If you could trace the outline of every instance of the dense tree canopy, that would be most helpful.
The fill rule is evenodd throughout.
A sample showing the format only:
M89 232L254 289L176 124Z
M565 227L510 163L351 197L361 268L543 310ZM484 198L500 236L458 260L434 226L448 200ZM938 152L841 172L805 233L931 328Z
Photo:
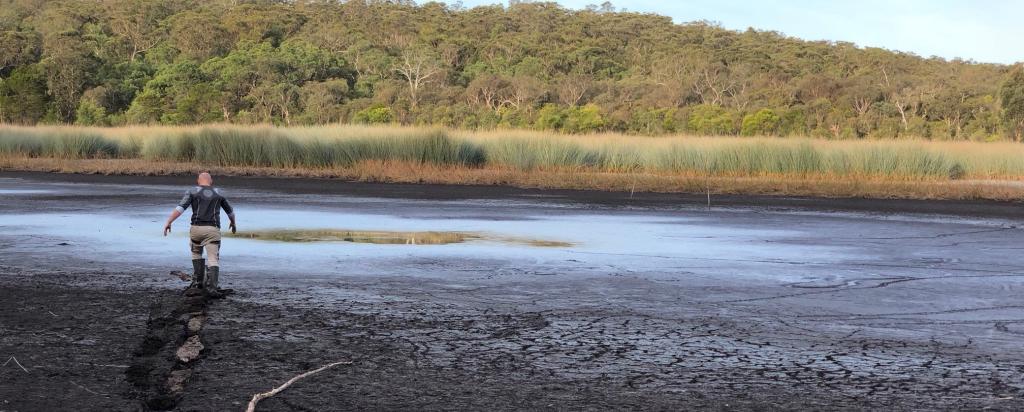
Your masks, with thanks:
M188 124L205 122L309 124L340 122L395 122L469 128L516 127L578 132L613 131L643 134L684 133L763 135L807 135L835 138L918 136L939 139L1020 138L1024 125L1024 75L1010 66L931 58L838 42L808 42L768 31L731 31L707 22L674 24L669 17L618 11L609 3L576 11L550 3L514 1L508 6L463 7L403 0L298 1L140 0L0 0L0 122L27 124L40 122L115 125L134 123Z
M1013 70L1000 90L1000 95L1008 130L1012 133L1014 139L1020 141L1024 134L1024 68L1018 67Z

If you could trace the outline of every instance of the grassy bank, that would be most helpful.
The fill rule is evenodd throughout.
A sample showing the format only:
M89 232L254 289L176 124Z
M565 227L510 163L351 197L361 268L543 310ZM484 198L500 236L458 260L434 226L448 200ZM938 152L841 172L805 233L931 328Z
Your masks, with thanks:
M287 128L226 126L93 128L69 127L0 127L0 166L6 169L145 174L189 172L199 168L215 168L223 173L242 174L323 176L362 180L443 183L506 184L541 187L613 189L668 191L712 191L722 193L761 193L845 196L956 198L1013 198L1019 185L992 182L1024 179L1024 145L1008 143L934 142L919 140L853 141L765 138L646 137L615 135L568 136L516 131L470 132L423 128L342 126Z

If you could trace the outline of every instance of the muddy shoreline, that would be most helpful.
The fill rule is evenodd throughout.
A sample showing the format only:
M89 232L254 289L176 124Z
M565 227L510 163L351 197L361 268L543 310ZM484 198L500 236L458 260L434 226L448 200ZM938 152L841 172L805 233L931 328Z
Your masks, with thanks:
M335 179L272 177L221 176L216 179L220 186L274 191L297 194L315 194L433 200L489 199L541 199L556 203L571 203L616 208L702 208L707 206L707 194L627 192L520 188L505 186L479 185L454 185L354 182ZM1024 204L1020 201L972 200L929 200L807 197L753 195L721 195L713 194L711 198L712 207L756 207L777 210L836 211L899 214L903 213L948 215L996 218L1019 218L1024 216ZM0 178L25 178L42 181L81 183L191 185L194 179L192 175L170 176L155 176L72 174L0 171Z

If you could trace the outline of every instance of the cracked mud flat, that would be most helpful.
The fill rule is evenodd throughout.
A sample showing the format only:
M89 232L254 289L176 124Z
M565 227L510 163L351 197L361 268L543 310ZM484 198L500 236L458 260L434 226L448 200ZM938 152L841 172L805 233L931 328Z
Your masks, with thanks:
M159 238L160 222L191 178L127 178L0 174L0 188L20 191L0 197L0 364L13 355L29 372L9 364L0 370L0 411L63 410L137 410L162 406L180 410L241 410L254 393L266 391L303 372L341 359L354 361L306 379L260 405L259 410L581 410L608 409L1019 410L1024 408L1024 300L1024 273L1018 205L990 203L883 202L727 198L709 213L685 197L528 191L509 189L358 185L297 181L284 191L282 181L262 179L219 179L237 207L242 228L353 227L378 230L482 230L517 236L555 237L579 246L552 249L490 245L413 246L395 245L270 245L225 239L223 279L238 293L195 310L180 293L185 283L167 273L189 265L183 237ZM197 335L204 349L184 369L174 357L196 316L206 316ZM165 405L152 403L156 386L180 383L180 393ZM147 358L147 337L163 334L159 351ZM148 363L148 381L128 372Z

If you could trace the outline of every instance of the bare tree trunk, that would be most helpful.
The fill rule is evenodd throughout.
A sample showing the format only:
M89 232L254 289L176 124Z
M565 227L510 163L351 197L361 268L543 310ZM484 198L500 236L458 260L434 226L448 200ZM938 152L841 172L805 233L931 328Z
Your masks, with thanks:
M403 61L395 70L406 79L409 87L412 110L416 108L418 104L418 92L421 86L429 82L432 77L440 72L441 68L432 61L428 56L421 54L411 54L411 52L407 52L403 54Z
M908 120L906 114L906 110L904 106L897 101L896 104L898 110L900 114L904 132L908 132L909 128Z
M411 108L416 109L418 105L418 99L417 95L418 83L414 81L411 78L407 80L409 86L410 94Z
M854 107L857 113L859 118L865 115L869 111L871 106L871 102L867 98L857 97L854 100Z
M901 95L907 89L901 88L898 84L894 86L892 81L889 76L886 69L883 66L882 70L884 78L883 86L891 89L888 94L888 100L896 107L900 114L904 132L909 131L909 125L906 113L907 108L905 96Z

